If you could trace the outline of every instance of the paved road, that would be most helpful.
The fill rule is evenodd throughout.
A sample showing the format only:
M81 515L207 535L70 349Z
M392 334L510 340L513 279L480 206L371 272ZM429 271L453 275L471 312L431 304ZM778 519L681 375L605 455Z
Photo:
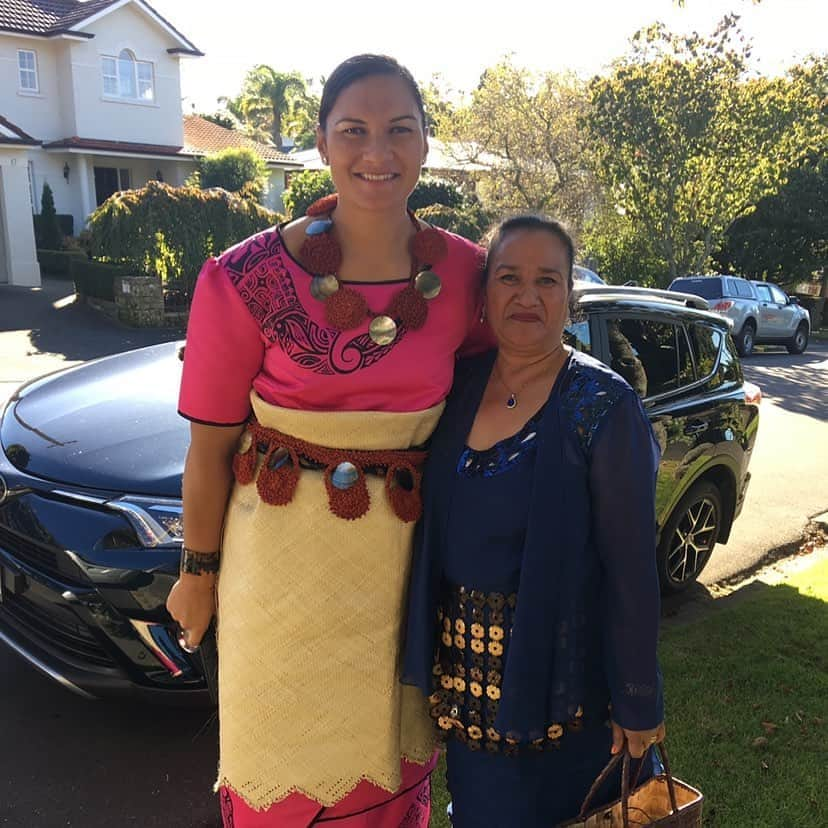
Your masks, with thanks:
M215 799L209 794L217 759L216 728L208 712L161 709L130 703L95 703L76 698L29 668L4 648L0 652L0 828L93 828L135 826L150 828L219 828ZM822 343L798 358L780 352L759 354L744 363L747 376L765 389L761 425L752 465L754 477L747 503L728 546L718 548L705 575L708 583L755 564L769 548L794 539L808 516L828 508L825 480L828 457L828 346ZM24 380L92 358L180 337L175 330L134 331L103 319L86 308L75 305L66 283L47 282L41 292L0 286L0 403Z
M756 565L767 552L797 540L809 517L828 510L828 342L812 342L805 354L791 357L784 348L767 348L742 361L746 378L760 386L763 391L758 435L750 468L752 477L744 508L734 527L728 545L717 547L702 576L702 583L709 584L727 578Z

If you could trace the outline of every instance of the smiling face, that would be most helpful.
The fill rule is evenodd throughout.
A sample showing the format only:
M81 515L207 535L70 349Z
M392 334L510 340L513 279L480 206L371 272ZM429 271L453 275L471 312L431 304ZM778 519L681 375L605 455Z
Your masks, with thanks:
M403 207L418 180L427 149L424 127L418 106L405 81L395 75L373 75L354 82L340 93L325 121L325 127L317 130L317 146L323 158L327 158L336 189L342 203L350 202L363 209L386 210Z
M568 280L571 264L569 252L562 240L552 233L541 229L517 229L509 232L502 238L490 257L486 287L486 305L487 317L499 344L523 353L542 353L556 347L560 342L568 316L570 292Z

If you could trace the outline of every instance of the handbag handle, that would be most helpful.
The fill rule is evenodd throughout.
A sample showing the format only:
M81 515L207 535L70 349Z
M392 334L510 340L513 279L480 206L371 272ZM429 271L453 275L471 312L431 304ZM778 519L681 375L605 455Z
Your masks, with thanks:
M627 749L611 757L607 764L595 779L584 800L578 816L580 820L584 820L591 803L600 788L618 764L622 761L621 786L621 799L623 826L629 828L630 764L630 755ZM678 813L678 807L675 786L664 741L651 746L658 748L664 769L672 811L671 813ZM649 748L641 758L642 764L649 752ZM635 781L638 782L638 774Z

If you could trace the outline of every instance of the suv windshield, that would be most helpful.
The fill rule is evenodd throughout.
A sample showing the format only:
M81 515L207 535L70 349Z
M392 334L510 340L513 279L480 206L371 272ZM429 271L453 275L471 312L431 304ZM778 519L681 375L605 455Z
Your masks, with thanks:
M688 293L700 296L706 299L712 299L719 298L726 295L723 289L723 280L719 277L700 277L696 278L679 278L674 280L670 285L671 290Z

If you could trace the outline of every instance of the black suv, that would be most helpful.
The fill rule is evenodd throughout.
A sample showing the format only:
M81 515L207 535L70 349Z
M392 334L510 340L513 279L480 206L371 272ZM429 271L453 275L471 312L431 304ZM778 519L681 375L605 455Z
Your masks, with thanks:
M0 639L40 670L85 696L118 691L183 702L206 695L197 657L181 651L165 608L166 595L177 575L181 532L180 486L189 425L176 414L180 344L168 343L91 362L29 383L16 392L5 409L0 430ZM749 475L747 471L758 423L758 389L744 382L726 319L707 311L705 299L678 293L577 283L577 315L567 334L570 344L604 361L628 380L643 398L663 453L657 487L658 566L664 591L678 591L691 584L702 570L716 543L725 543L743 502Z

